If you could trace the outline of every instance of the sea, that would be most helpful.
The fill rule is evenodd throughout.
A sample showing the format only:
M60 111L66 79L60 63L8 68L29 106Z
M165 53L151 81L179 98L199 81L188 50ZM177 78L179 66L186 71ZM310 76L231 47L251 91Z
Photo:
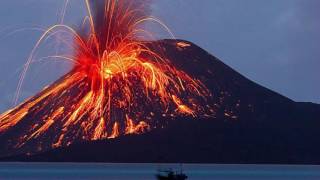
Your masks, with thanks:
M55 179L60 180L69 179L73 179L124 180L155 180L157 172L165 170L181 171L188 176L188 180L265 180L269 179L276 180L320 180L320 166L294 165L230 165L208 164L124 164L102 163L0 163L0 180L30 179L34 180L41 179Z

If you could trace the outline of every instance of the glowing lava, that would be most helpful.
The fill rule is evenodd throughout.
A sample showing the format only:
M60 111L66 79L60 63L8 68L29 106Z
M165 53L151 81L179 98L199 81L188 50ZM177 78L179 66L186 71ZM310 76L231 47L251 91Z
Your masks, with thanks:
M74 62L74 67L71 72L36 96L0 116L0 133L4 134L20 124L24 124L20 135L12 137L10 141L12 146L17 147L27 146L28 143L36 145L37 151L51 147L57 147L70 144L80 140L96 140L108 138L115 138L121 135L142 133L157 128L165 127L164 119L168 120L178 116L212 116L212 108L207 104L207 100L211 95L203 84L198 80L194 79L184 72L174 67L162 54L151 49L146 42L139 40L153 37L151 33L142 28L142 24L148 21L156 22L167 29L159 20L148 16L145 9L147 5L141 2L121 0L104 0L94 5L101 8L92 14L92 4L86 0L88 15L83 22L89 26L80 33L65 25L56 25L48 29L40 39L35 48L34 52L44 38L51 35L57 30L63 29L71 33L75 37L76 49L76 55L72 58L64 56L58 56ZM22 79L19 83L17 97L21 88L22 80L34 57L31 53L22 75ZM181 41L176 47L187 48L191 45Z

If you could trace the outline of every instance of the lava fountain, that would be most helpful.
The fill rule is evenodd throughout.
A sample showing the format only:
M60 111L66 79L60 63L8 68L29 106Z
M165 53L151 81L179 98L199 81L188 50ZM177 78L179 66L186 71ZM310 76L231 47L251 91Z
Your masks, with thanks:
M145 29L144 24L149 21L155 22L170 33L169 29L160 21L153 17L149 16L148 3L144 1L112 0L101 0L93 1L85 0L87 15L84 19L82 29L78 31L64 24L57 24L46 30L36 45L25 65L17 89L16 100L18 99L24 78L31 63L35 52L43 40L49 36L54 36L56 31L63 31L72 34L74 41L70 46L74 47L75 53L71 56L60 55L56 57L73 62L73 69L59 80L38 94L0 116L0 135L7 140L6 150L18 149L22 152L35 152L62 146L66 146L78 141L97 140L115 138L122 135L143 133L156 128L164 128L167 122L179 116L189 116L194 118L202 116L212 116L214 112L208 101L212 96L206 87L201 82L175 67L161 52L162 47L150 48L148 39L153 38L153 34ZM187 48L188 44L181 42L176 45L182 48ZM62 40L60 43L70 43Z

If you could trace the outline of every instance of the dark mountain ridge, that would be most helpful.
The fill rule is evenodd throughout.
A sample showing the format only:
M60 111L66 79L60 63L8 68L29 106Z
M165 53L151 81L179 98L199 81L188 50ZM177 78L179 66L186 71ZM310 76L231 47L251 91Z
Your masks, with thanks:
M25 155L16 156L2 159L10 161L24 161L101 162L130 162L197 163L254 163L309 164L320 164L320 157L319 153L320 147L319 133L320 121L320 105L309 103L299 103L261 86L249 80L204 50L190 42L179 40L164 40L148 43L149 47L161 52L178 68L195 78L200 80L213 93L213 99L210 103L216 107L216 113L214 118L202 118L196 119L179 117L169 122L168 127L161 129L157 129L141 135L129 135L110 140L83 142L37 154L31 156ZM182 47L179 43L183 43Z

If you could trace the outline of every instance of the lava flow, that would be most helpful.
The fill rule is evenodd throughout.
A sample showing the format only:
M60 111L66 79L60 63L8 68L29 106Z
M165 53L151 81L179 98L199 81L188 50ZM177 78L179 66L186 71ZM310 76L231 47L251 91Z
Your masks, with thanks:
M45 38L52 35L57 31L63 30L72 33L74 40L75 53L72 57L62 56L57 57L72 61L74 65L72 71L53 84L35 96L0 116L0 133L8 138L7 149L24 147L28 151L37 151L62 146L66 146L77 141L106 139L128 134L139 134L157 128L164 128L167 121L179 116L197 117L202 116L211 116L214 112L208 104L208 99L211 95L207 88L200 82L174 66L160 51L156 51L143 40L153 38L152 34L143 28L145 22L150 21L158 23L167 30L169 29L160 21L148 15L147 3L140 1L112 0L93 1L85 0L88 16L84 18L83 29L77 31L68 26L61 24L50 27L42 36L34 49L33 53ZM34 58L32 53L26 64L19 83L16 100L19 94L24 77ZM180 48L188 48L188 44L181 42L176 45Z

